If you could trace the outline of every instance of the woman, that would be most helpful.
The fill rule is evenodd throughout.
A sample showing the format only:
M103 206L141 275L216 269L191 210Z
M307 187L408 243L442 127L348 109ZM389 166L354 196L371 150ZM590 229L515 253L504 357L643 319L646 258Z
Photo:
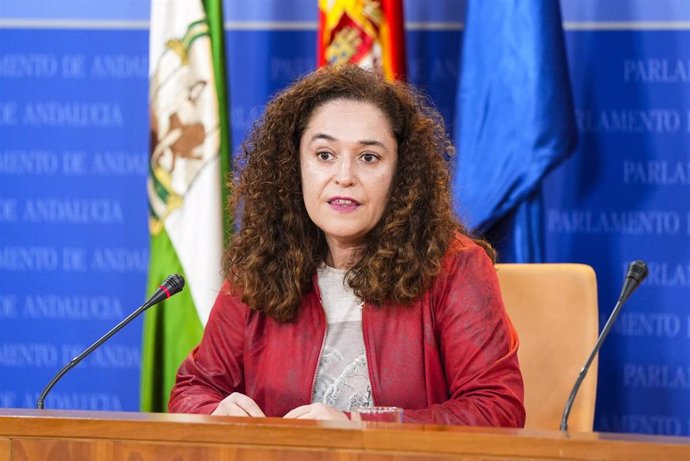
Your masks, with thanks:
M440 117L408 85L388 83L373 73L354 67L327 67L304 78L273 99L243 147L246 160L233 196L242 209L242 225L223 260L228 279L215 304L200 344L181 365L169 404L170 411L246 416L279 416L287 418L346 419L351 408L374 405L403 407L405 421L488 426L520 426L524 425L523 386L517 360L517 337L503 307L489 245L473 241L451 211L446 158L453 151Z

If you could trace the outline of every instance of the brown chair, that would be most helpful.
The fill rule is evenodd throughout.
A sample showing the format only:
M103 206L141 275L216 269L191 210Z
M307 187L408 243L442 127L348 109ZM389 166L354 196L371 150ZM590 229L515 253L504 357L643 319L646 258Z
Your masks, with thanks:
M598 335L598 310L596 276L591 266L579 264L497 264L496 269L506 309L518 333L520 341L518 356L525 384L526 428L558 430L564 406L579 373L594 345ZM580 389L569 417L568 424L570 431L591 431L593 427L596 394L597 364L596 358Z

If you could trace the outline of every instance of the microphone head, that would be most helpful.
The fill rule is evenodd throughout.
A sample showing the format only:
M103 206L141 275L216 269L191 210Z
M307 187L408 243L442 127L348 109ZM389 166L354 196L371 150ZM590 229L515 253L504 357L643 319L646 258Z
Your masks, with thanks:
M646 278L648 274L648 269L645 261L637 260L630 263L626 276L626 278L631 278L635 280L638 285Z
M185 281L182 275L176 274L170 274L165 280L162 285L164 287L169 291L169 297L179 292L183 289L185 285Z

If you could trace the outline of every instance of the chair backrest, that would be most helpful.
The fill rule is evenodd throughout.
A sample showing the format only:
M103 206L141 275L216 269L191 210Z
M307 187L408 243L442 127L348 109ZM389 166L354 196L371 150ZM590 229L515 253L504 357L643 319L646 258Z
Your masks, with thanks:
M497 264L496 269L506 309L519 335L520 343L518 355L525 385L526 427L557 430L566 401L579 373L596 341L598 334L598 310L596 277L594 271L590 266L579 264ZM596 359L579 391L568 421L569 431L592 431L596 396L597 366Z

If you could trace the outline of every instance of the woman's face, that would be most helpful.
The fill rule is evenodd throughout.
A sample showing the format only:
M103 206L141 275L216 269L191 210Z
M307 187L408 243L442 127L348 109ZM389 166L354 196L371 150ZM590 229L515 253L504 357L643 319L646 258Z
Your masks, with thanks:
M315 109L300 140L300 163L303 197L309 217L325 234L329 247L359 245L367 234L380 220L388 201L388 197L397 162L397 143L391 130L390 123L384 113L371 103L341 99L325 103Z

